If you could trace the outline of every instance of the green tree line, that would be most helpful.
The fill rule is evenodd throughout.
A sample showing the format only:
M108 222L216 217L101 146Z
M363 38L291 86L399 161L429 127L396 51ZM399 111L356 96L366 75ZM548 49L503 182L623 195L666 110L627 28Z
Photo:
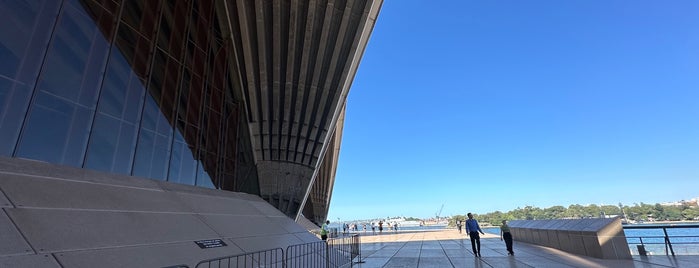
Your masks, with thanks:
M474 214L482 225L500 225L502 220L533 220L556 219L573 219L621 216L631 221L670 221L693 220L699 220L699 206L691 206L687 204L676 206L640 203L630 206L619 204L618 206L612 205L584 205L574 204L567 207L561 206L554 206L547 208L540 208L532 206L519 207L513 210L506 212L496 211L480 215ZM457 215L451 217L449 225L454 226L457 220L465 221L467 219L466 215Z

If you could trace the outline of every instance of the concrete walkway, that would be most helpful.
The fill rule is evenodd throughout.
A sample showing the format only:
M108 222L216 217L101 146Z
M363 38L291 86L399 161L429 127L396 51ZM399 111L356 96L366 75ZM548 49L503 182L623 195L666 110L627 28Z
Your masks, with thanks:
M355 263L355 267L367 268L374 267L418 267L422 268L437 267L582 267L699 267L699 255L679 256L674 257L662 256L654 256L644 257L636 256L631 260L605 260L572 254L558 250L515 241L514 246L515 256L508 256L506 251L504 242L500 240L499 236L487 234L481 236L481 258L475 257L471 249L470 241L464 234L460 234L454 229L433 231L413 231L385 232L380 235L371 235L371 232L358 232L361 236L361 257L364 263Z

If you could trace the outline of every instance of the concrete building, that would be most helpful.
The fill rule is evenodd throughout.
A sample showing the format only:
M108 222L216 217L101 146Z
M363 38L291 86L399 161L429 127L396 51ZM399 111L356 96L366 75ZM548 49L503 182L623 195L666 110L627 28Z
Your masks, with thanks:
M129 264L167 265L192 262L199 259L315 240L297 223L322 222L327 216L339 153L347 95L380 9L383 0L18 0L0 2L0 179L1 233L0 266L65 267L123 266ZM233 245L200 251L192 241L219 238Z

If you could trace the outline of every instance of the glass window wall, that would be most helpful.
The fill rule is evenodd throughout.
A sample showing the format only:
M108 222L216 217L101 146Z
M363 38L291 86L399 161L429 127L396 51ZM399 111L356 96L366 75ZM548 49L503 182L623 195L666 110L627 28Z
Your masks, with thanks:
M230 78L230 45L222 36L213 0L180 1L176 0L110 0L106 1L84 0L15 0L0 2L0 67L0 155L33 159L114 173L134 175L185 184L260 194L245 117L240 114L240 100L235 99Z

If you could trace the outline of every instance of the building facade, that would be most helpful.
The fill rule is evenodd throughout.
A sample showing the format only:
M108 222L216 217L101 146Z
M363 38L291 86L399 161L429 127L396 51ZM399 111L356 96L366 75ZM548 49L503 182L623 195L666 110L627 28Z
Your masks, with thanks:
M381 0L278 0L17 0L0 2L0 156L37 160L60 165L189 185L257 195L293 219L304 217L316 223L326 219L338 160L347 94L381 6Z

